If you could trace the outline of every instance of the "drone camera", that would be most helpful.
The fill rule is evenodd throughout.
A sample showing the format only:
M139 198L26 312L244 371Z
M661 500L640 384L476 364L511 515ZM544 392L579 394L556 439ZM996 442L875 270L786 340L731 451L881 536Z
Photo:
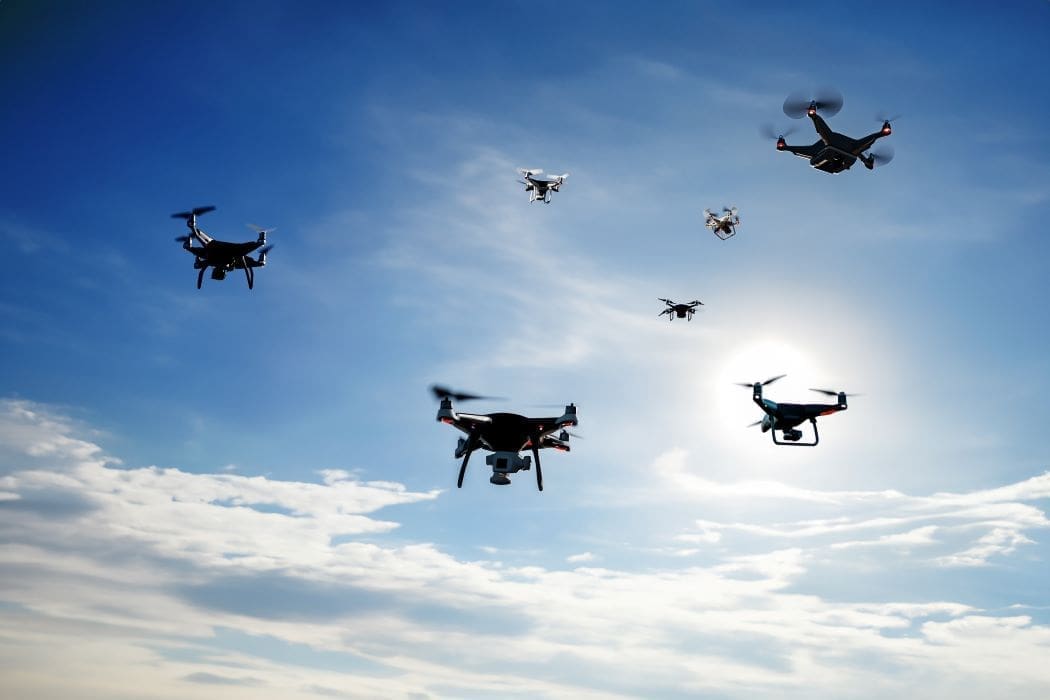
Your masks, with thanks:
M795 429L789 429L783 431L783 437L785 440L795 442L801 439L802 435L802 431Z
M505 485L511 483L506 475L523 470L527 471L531 469L531 457L521 457L518 453L502 451L504 452L494 452L486 456L486 464L492 469L493 473L490 482L494 484Z

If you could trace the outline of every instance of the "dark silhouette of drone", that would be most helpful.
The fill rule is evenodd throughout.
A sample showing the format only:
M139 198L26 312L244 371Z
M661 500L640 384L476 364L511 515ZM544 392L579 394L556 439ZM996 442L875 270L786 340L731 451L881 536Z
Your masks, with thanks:
M739 383L737 385L753 389L753 400L766 415L760 420L753 423L747 427L761 425L762 432L771 432L773 442L778 445L795 446L816 446L819 442L819 433L817 429L816 418L847 410L847 397L856 395L824 389L810 389L825 395L837 397L837 404L811 404L779 403L763 398L763 388L787 375L780 375L761 382L749 383ZM799 442L803 432L796 427L807 420L813 425L814 438L812 442ZM777 440L776 431L782 431L783 441Z
M657 317L667 314L671 322L675 317L680 318L686 318L687 322L691 320L698 306L703 306L702 302L698 300L694 300L688 303L680 304L665 298L658 299L663 302L668 306Z
M191 233L174 239L183 243L183 248L195 255L194 268L199 270L197 281L197 289L201 288L205 272L208 267L212 267L211 279L216 280L223 280L228 272L238 269L244 269L249 289L254 287L254 268L266 266L266 255L274 246L270 245L262 248L257 259L249 255L266 243L266 236L275 229L268 230L249 224L258 234L257 240L243 243L231 243L214 239L198 227L196 220L198 216L215 210L215 206L203 206L184 212L175 213L171 217L184 219ZM192 246L193 241L199 242L201 246Z
M857 139L832 131L820 113L830 117L836 115L844 105L842 95L834 88L826 88L811 98L799 93L791 94L783 103L783 111L789 118L798 119L808 115L813 122L819 140L810 146L793 146L786 143L784 135L792 133L794 129L785 130L776 137L771 126L764 127L763 134L776 140L776 148L809 159L811 167L833 174L847 170L859 159L870 171L877 165L885 165L893 159L893 148L864 155L878 140L892 134L891 122L900 116L887 117L880 115L876 118L883 123L879 130Z
M487 399L493 398L457 392L438 385L431 385L431 393L441 401L436 420L453 426L467 435L460 438L453 456L462 459L456 486L461 489L469 458L474 450L483 449L493 453L485 458L492 471L490 483L498 485L510 485L509 474L530 470L534 461L538 490L543 491L543 481L539 453L540 449L549 448L570 452L568 428L577 426L576 405L569 403L560 417L544 417L532 418L512 413L471 414L458 412L453 408L453 400L460 401ZM532 451L532 458L518 453L527 449ZM561 431L556 438L554 433Z

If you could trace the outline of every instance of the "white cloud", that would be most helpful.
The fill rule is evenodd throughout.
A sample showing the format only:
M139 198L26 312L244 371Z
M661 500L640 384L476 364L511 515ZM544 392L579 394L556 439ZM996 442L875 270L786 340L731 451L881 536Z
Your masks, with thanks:
M841 550L882 547L911 552L930 564L959 567L988 565L994 558L1012 554L1022 545L1035 544L1025 531L1050 528L1050 521L1043 510L1027 502L1050 498L1050 472L1008 485L965 493L940 492L929 496L910 496L895 490L871 491L824 491L798 488L774 481L715 482L695 475L690 466L688 451L674 448L656 457L651 471L661 477L672 492L703 502L746 501L754 499L773 499L819 504L830 517L786 522L720 522L702 518L695 521L696 531L679 534L674 540L694 544L719 544L729 532L770 540L796 542L807 546ZM962 549L957 548L960 541L966 542ZM866 536L856 539L857 532Z
M379 509L431 502L439 492L416 493L394 482L355 482L345 470L326 470L319 484L228 474L192 474L176 469L116 468L99 447L79 437L75 425L47 408L26 403L0 411L0 434L25 431L24 451L43 441L56 468L13 469L4 479L3 490L20 498L0 502L0 651L18 667L3 679L5 692L25 696L130 697L146 686L158 697L209 697L219 685L231 697L308 697L342 691L349 697L465 696L604 697L681 694L881 697L922 683L933 690L962 675L978 698L1007 670L1014 675L1018 697L1039 697L1033 689L1050 684L1050 673L1041 662L1050 632L1027 617L998 618L962 602L940 599L833 602L799 589L812 564L836 550L777 545L753 554L722 550L709 564L639 570L596 566L593 552L570 555L571 570L458 559L430 542L385 541L397 523L373 516ZM694 538L702 551L725 546L729 528L704 520ZM785 543L775 532L833 528L853 522L848 515L755 533ZM1011 651L965 665L987 633ZM1030 489L1007 489L985 498L964 498L963 513ZM986 541L1005 557L1016 543L1006 532ZM911 546L934 532L915 528L901 537ZM843 505L880 501L861 494Z

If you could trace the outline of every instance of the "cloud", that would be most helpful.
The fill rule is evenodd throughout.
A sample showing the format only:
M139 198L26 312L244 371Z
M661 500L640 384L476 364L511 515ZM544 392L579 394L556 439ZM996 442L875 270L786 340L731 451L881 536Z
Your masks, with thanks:
M357 482L344 470L323 471L317 484L232 474L192 474L177 469L123 468L79 432L86 429L44 405L4 402L0 411L0 434L27 433L18 446L24 455L46 443L30 470L8 464L2 489L18 498L0 501L0 652L21 670L4 681L14 695L74 693L84 697L129 697L114 679L158 689L158 696L206 697L215 685L261 697L347 696L654 697L677 695L840 697L880 697L912 687L953 688L954 678L966 678L963 696L982 697L1009 670L1015 697L1037 697L1050 679L1043 663L1049 630L1025 616L997 617L966 602L904 594L897 598L838 602L800 589L812 567L836 553L898 545L922 547L950 526L924 525L903 530L898 542L817 549L806 543L828 534L859 543L853 533L870 530L876 543L888 514L857 519L848 514L813 522L725 525L706 519L685 540L718 554L701 566L692 557L668 567L595 566L599 554L589 551L567 556L568 569L531 562L520 566L456 558L436 544L392 538L399 523L374 515L391 505L409 508L439 499L440 492L416 492L393 482ZM889 502L912 518L943 511L974 528L989 507L1018 505L1009 498L1042 493L1040 481L966 494L927 498L847 492L802 499L835 507ZM728 536L741 533L760 537L774 545L751 553L726 548ZM1011 652L965 665L989 634ZM1007 557L1018 544L1007 531L982 544ZM1036 522L1031 512L1005 509L1006 513ZM40 506L18 510L11 506L36 498ZM721 498L748 493L728 486ZM45 506L67 499L78 507Z
M677 496L685 495L700 502L764 499L818 504L827 517L785 522L722 522L702 518L695 521L696 531L679 534L674 540L690 544L721 545L727 533L737 533L761 540L788 541L835 550L886 548L913 553L927 563L949 567L986 566L994 559L1015 553L1020 546L1034 544L1025 531L1050 528L1050 521L1043 510L1027 502L1050 498L1050 471L1009 485L963 493L938 492L930 496L911 496L895 490L871 491L826 491L798 488L774 481L715 482L696 475L690 468L688 451L676 448L663 453L654 460L651 468Z

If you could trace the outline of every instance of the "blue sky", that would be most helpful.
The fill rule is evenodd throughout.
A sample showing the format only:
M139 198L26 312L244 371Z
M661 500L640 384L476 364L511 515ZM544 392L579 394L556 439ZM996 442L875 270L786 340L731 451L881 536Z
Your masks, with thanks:
M1045 697L1050 690L1047 540L1050 487L1041 402L1050 391L1045 224L1050 208L1045 2L975 5L719 3L409 4L181 3L171 8L113 1L93 8L6 0L0 4L3 164L0 174L0 239L8 257L0 293L0 687L11 697L84 697L242 697L879 697L921 688L928 697ZM514 399L477 410L511 410L576 401L584 440L544 459L546 490L540 495L527 475L499 489L475 466L456 490L455 432L435 422L430 382ZM789 91L834 84L846 100L832 127L855 135L876 129L876 112L898 113L891 166L827 176L758 137L759 124L793 125L779 109ZM746 391L731 385L788 372L769 396L799 401L813 385L862 392L846 413L824 419L817 450L780 450L747 424L759 416ZM236 275L198 290L171 211L215 203L200 225L219 239L251 240L248 222L277 227L274 250L252 293ZM525 166L572 174L550 206L529 205L513 170ZM741 233L722 243L701 226L703 208L738 205ZM659 296L706 301L690 324L658 320ZM790 141L812 141L807 121Z

